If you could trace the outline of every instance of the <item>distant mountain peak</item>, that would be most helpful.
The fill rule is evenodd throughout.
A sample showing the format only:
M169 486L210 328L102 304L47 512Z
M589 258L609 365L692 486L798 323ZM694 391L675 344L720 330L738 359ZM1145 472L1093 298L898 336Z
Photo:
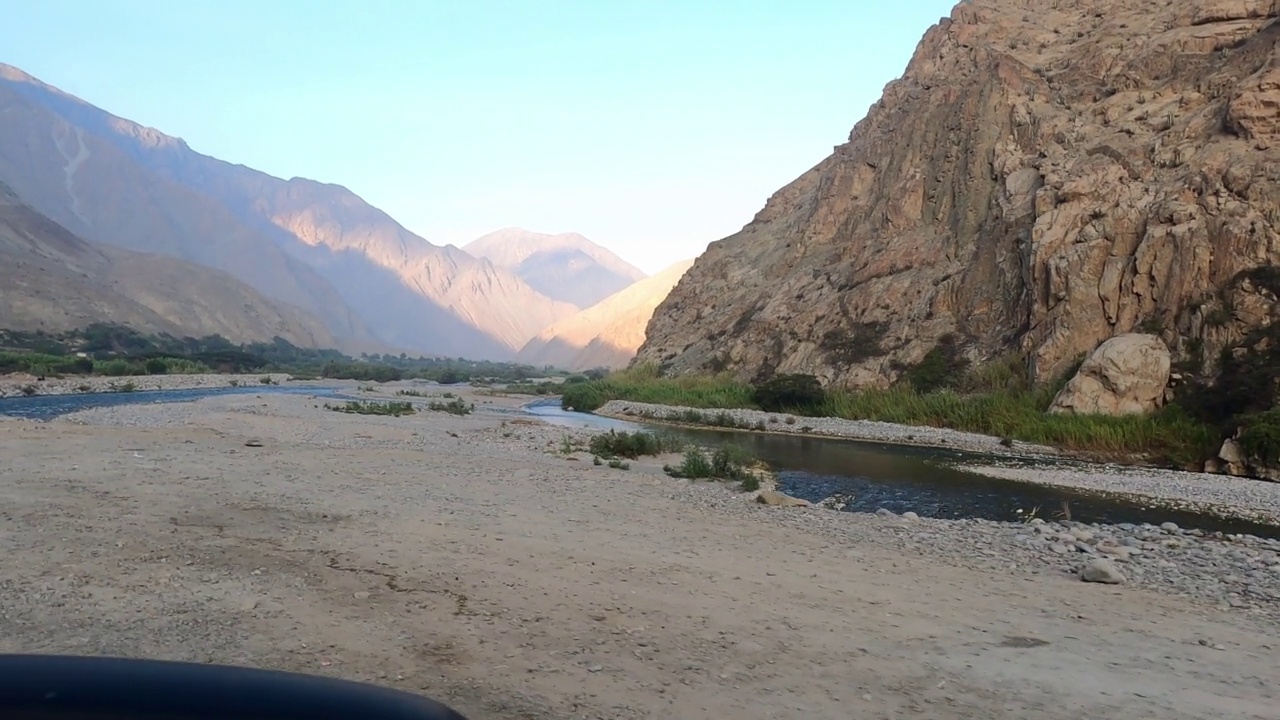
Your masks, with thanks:
M646 277L645 273L606 248L575 232L552 234L536 232L517 227L508 227L486 234L461 248L473 256L486 259L518 275L533 287L549 297L571 303L580 308L588 307Z

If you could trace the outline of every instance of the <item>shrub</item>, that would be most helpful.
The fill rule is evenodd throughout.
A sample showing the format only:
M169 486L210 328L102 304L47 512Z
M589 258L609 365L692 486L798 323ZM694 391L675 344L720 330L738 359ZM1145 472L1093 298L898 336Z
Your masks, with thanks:
M130 375L130 365L126 360L117 358L101 362L95 364L95 369L99 374L112 377L118 377Z
M385 402L361 401L349 401L342 405L331 405L327 403L323 406L329 410L351 414L391 416L413 415L416 411L411 403L391 401Z
M37 394L38 388L34 385L29 384L22 386L21 391L23 395L28 396L33 396Z
M263 376L259 378L260 384L265 385L273 385L277 384L273 378L269 376Z
M612 431L594 436L589 441L588 450L595 455L606 458L619 457L634 459L643 456L651 456L682 450L685 444L671 435L642 432L629 433Z
M466 403L457 397L447 402L443 402L433 401L428 404L428 409L432 411L439 411L461 416L469 415L474 409L474 406Z
M791 411L806 414L815 412L826 402L826 394L816 377L811 375L789 374L776 376L754 387L752 391L753 400L761 409L770 412Z
M905 370L902 379L918 392L926 393L955 385L959 379L968 369L968 361L961 356L954 337L949 334L940 339L939 344L929 351L921 361Z
M668 473L675 477L694 479L709 478L713 476L712 465L702 450L698 448L691 448L686 451L681 465L675 468L666 468Z
M618 458L608 460L608 466L613 469L630 470L630 464Z
M1241 447L1248 457L1256 459L1268 465L1280 464L1280 409L1273 409L1266 412L1245 416L1240 421L1242 428L1238 438Z
M159 375L166 374L168 370L168 366L163 358L154 357L147 359L144 363L144 368L147 375Z

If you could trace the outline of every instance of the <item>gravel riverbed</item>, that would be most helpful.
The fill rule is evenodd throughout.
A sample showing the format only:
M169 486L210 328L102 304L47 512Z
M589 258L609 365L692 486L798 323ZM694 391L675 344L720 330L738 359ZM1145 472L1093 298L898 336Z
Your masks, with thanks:
M101 407L50 421L0 423L0 450L13 460L0 470L7 529L0 544L10 561L0 574L0 650L156 654L188 660L246 663L391 683L446 698L478 720L511 716L653 718L692 708L698 717L1002 717L1061 720L1080 717L1257 718L1280 703L1273 681L1274 653L1280 641L1280 542L1162 525L1087 525L1049 520L1009 523L765 506L728 485L680 480L662 474L663 458L642 458L626 470L595 466L586 452L561 452L565 434L578 447L594 434L513 414L520 400L459 391L477 410L464 417L426 410L404 417L346 415L325 410L322 398L300 395L218 396L187 403ZM1081 581L1081 570L1104 558L1124 579L1116 586ZM391 397L394 384L369 395Z

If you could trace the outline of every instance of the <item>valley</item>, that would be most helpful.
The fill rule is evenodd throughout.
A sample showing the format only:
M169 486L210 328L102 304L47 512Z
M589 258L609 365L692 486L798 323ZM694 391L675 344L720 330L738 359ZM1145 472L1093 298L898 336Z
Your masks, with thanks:
M1280 0L961 1L904 45L897 19L925 5L706 9L698 5L482 15L471 4L369 8L348 18L263 5L250 21L219 5L197 19L176 5L93 16L108 30L74 41L77 17L45 18L59 52L11 38L15 65L0 65L0 479L0 652L114 655L274 668L396 687L442 699L470 718L1131 718L1280 720L1280 203ZM862 99L887 62L897 76ZM13 28L45 9L13 8Z

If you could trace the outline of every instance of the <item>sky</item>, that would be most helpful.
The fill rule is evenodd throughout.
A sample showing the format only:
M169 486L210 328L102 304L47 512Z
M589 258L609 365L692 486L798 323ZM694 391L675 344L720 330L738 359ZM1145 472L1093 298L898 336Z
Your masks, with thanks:
M182 138L197 151L285 178L302 177L344 185L433 243L461 245L492 230L515 225L542 232L580 232L650 273L702 252L707 244L740 230L775 192L831 153L908 62L923 32L949 12L956 0L697 0L363 0L359 3L318 0L0 0L0 59L110 112Z

